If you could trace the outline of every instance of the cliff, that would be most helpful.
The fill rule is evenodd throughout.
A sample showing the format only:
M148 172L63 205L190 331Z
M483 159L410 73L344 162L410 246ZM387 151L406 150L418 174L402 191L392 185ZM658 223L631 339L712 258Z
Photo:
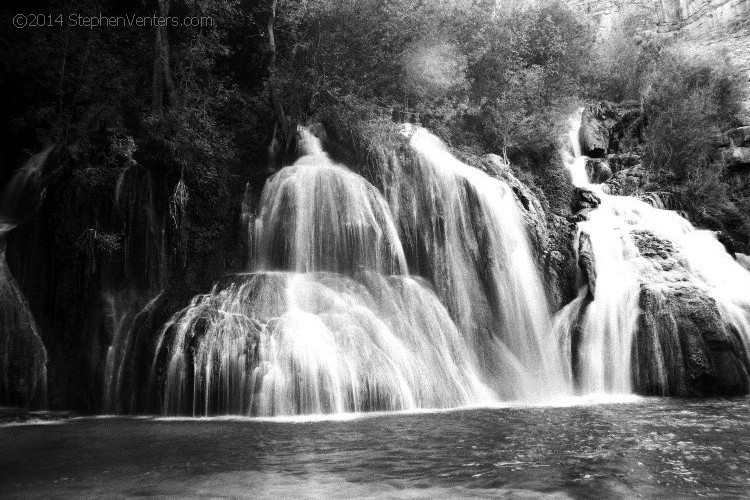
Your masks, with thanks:
M572 7L592 22L598 29L600 38L607 35L622 20L627 17L638 20L642 31L660 39L667 44L676 45L691 55L698 56L709 51L726 55L734 64L746 73L749 88L750 84L750 6L750 0L569 0ZM750 118L750 100L745 105Z

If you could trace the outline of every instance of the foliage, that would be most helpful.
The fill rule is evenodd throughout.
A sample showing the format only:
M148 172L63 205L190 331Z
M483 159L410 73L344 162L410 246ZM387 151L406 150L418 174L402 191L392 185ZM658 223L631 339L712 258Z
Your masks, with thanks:
M679 53L669 53L660 58L658 67L648 75L643 94L643 107L649 123L645 139L646 162L654 169L671 173L681 182L692 176L701 176L700 169L711 168L717 135L738 124L736 120L741 108L743 88L739 73L726 61L716 57L706 58L689 57Z

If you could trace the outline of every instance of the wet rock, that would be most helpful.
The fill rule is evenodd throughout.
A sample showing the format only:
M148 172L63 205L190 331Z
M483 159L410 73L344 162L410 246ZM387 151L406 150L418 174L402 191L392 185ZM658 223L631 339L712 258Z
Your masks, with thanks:
M578 213L583 210L589 209L593 209L599 206L601 202L600 198L597 194L590 190L585 188L578 187L574 189L573 198L571 208L574 213Z
M4 233L8 228L0 223L0 406L41 407L46 406L46 374L47 352L39 334L37 325L25 297L19 288L6 263L6 246Z
M605 193L614 195L633 196L637 196L643 193L646 182L648 178L647 174L639 162L636 166L619 170L614 173L612 177L605 182L602 187Z
M591 242L591 238L589 234L584 231L582 231L579 236L578 251L578 264L586 279L589 291L592 297L595 296L596 288L596 271L595 258Z
M746 146L750 146L750 126L744 126L729 130L725 135L726 137L726 145L732 145L736 147Z
M641 165L641 157L639 154L631 152L627 152L625 153L609 154L607 157L609 167L612 172L618 172L625 169L630 169L638 167Z
M634 388L638 394L689 397L730 396L747 394L750 389L750 365L740 333L721 313L716 301L689 268L672 242L646 230L634 230L629 234L640 255L636 266L640 288L639 304L641 309L634 342L632 363ZM589 233L581 230L578 248L578 264L585 278L592 298L596 295L596 264Z
M746 394L750 388L749 377L750 367L740 335L732 325L723 319L716 302L680 258L679 252L669 240L661 238L649 231L641 230L630 233L644 261L639 270L641 287L640 304L641 310L635 342L633 363L635 387L638 393L690 397Z
M632 101L617 104L606 102L592 103L585 108L582 115L581 128L579 134L583 154L593 158L604 158L607 154L626 151L634 148L640 137L643 127L642 115L639 103Z
M634 352L634 374L636 391L643 394L689 397L730 396L746 394L749 388L748 379L750 368L740 336L734 328L722 320L716 302L701 288L689 282L667 284L644 284L641 289L640 305L642 309Z
M607 153L609 147L610 133L607 123L611 126L613 118L602 113L599 109L587 107L583 112L579 137L583 154L593 158L603 158Z
M613 175L608 162L606 159L590 158L586 160L586 171L590 182L597 184L604 183Z

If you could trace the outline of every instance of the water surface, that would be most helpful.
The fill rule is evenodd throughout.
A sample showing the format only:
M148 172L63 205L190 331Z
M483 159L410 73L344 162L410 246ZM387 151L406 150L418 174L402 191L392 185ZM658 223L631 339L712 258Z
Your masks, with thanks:
M393 414L360 415L337 419L293 418L287 420L230 418L205 419L121 418L86 418L65 420L53 425L17 424L0 426L0 490L3 496L183 496L277 498L428 497L530 498L673 497L744 497L750 495L750 398L692 401L648 398L620 404L584 404L562 407L518 407Z

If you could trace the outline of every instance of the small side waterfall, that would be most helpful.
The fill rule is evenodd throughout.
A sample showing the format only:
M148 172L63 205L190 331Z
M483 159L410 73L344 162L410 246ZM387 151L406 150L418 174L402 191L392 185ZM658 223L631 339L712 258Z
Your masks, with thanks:
M33 156L17 171L4 191L0 195L0 405L12 405L45 407L46 403L47 371L47 352L40 335L38 327L27 300L11 272L6 261L6 236L20 222L34 212L45 195L41 180L45 165L54 147L49 147L43 151Z
M730 363L720 354L712 353L713 345L725 345L739 360L739 368L730 367L726 370L747 370L750 339L750 273L734 260L710 231L696 229L677 213L660 208L633 197L608 195L601 186L589 182L586 172L586 158L581 155L578 141L579 117L572 122L570 137L575 153L566 162L576 186L594 193L602 202L578 224L577 246L579 263L585 272L584 280L588 282L577 299L561 311L555 320L555 330L578 349L570 353L580 392L630 393L636 390L661 394L679 394L685 383L683 372L689 372L689 357L699 351L707 356L705 363ZM694 324L701 324L702 331L680 328L681 315Z
M5 253L6 249L5 234L13 227L0 221L0 405L46 406L46 370L47 354L39 333L37 326L26 299L19 288L7 265Z

